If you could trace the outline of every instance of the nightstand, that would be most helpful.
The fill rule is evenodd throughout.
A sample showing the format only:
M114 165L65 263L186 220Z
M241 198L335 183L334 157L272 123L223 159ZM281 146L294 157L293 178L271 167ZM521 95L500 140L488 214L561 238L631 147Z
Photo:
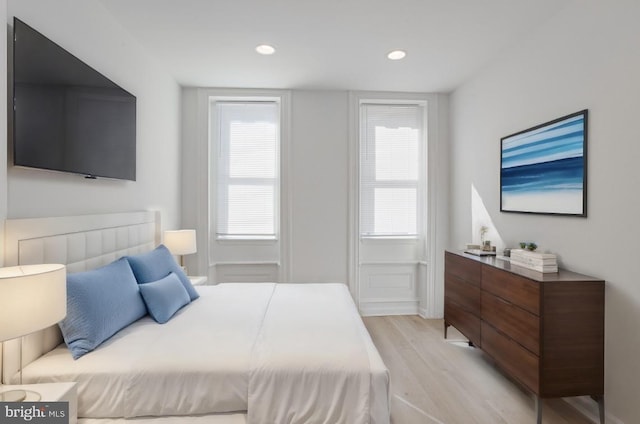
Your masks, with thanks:
M0 393L11 390L23 390L27 391L27 397L24 401L36 401L45 402L50 401L55 402L60 401L69 403L69 424L77 424L77 392L76 383L48 383L36 384L14 385L0 385ZM36 399L30 396L30 392L35 392L40 395L40 399Z
M203 285L208 285L207 282L208 278L205 276L188 276L192 284L192 285L196 286Z

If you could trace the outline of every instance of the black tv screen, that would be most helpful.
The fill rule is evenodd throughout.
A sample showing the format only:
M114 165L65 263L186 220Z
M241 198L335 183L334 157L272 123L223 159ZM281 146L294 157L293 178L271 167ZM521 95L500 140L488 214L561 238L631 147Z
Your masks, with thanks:
M13 66L13 151L14 165L76 173L91 177L103 177L136 181L136 97L129 93L34 29L14 17Z

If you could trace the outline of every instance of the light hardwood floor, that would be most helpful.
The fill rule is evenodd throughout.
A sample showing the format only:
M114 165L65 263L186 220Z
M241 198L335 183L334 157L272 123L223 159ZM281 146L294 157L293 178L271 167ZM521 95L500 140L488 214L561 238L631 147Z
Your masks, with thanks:
M443 320L425 320L417 316L392 316L386 317L365 317L364 321L385 363L390 371L391 381L391 412L393 424L535 424L536 418L533 396L502 374L480 350L468 346L464 337L450 326L447 342L443 338ZM543 401L543 424L592 424L590 420L562 399Z

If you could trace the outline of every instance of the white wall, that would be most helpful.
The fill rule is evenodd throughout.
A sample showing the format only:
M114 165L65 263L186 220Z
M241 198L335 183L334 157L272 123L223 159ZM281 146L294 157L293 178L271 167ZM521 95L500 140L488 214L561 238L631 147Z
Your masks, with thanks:
M616 417L627 424L640 422L640 365L638 361L640 354L640 288L637 263L640 209L638 162L640 158L640 128L638 124L640 91L640 57L638 53L640 2L633 0L602 1L598 0L582 0L570 5L527 39L507 52L476 77L454 92L451 98L451 247L458 248L470 240L480 238L475 229L480 223L492 225L490 237L512 247L520 240L531 240L558 254L565 268L606 279L605 400L610 419ZM588 173L588 218L581 218L507 214L499 212L500 137L584 108L589 108ZM477 195L472 207L473 189Z
M180 223L180 88L173 78L164 72L110 15L100 2L93 0L9 0L6 20L11 27L14 15L39 31L137 97L137 182L128 182L103 179L89 180L70 174L20 168L8 166L8 218L67 215L153 209L161 211L164 228L177 228ZM0 167L1 179L6 173Z
M347 252L348 236L348 93L343 91L294 91L292 100L291 197L292 209L291 253L291 281L318 282L347 282L348 272Z
M199 133L200 121L206 119L206 115L201 116L198 106L198 90L194 88L183 88L181 98L182 145L181 168L181 188L182 194L181 217L181 228L197 229L197 247L198 253L184 257L185 264L191 275L208 276L209 261L208 256L208 240L202 224L208 222L208 217L206 211L208 207L208 199L202 194L208 192L208 184L205 178L209 175L207 154L208 146L200 141L202 137ZM204 167L205 172L201 172Z

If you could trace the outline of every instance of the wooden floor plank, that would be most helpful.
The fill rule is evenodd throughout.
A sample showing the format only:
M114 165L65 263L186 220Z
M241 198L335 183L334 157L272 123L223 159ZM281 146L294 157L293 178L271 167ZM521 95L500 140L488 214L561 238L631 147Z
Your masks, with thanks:
M465 338L453 328L449 329L448 339L443 338L443 320L425 320L417 316L364 317L365 323L377 348L390 371L391 381L391 412L393 424L534 424L536 420L534 396L503 374L481 350L469 347ZM566 402L560 399L543 401L543 424L592 424L590 420Z

